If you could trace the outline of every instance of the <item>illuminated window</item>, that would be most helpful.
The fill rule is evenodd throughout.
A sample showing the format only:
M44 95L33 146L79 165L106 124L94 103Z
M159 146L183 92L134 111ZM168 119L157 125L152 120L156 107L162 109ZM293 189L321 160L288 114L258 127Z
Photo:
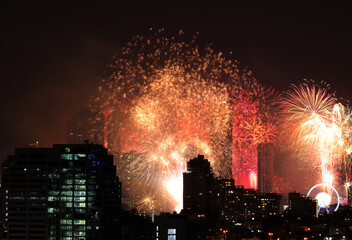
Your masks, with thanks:
M84 191L75 191L74 194L74 196L85 196L86 194L86 192Z
M69 203L64 203L64 207L72 207L73 206L71 202L67 202Z
M78 202L77 204L75 201L74 206L75 207L86 207L86 204L84 203Z
M70 191L63 191L62 190L61 195L68 196L72 196L72 193L74 192Z
M61 201L72 201L73 197L61 197L61 199L60 197Z
M72 190L73 189L73 185L62 185L62 189L65 190Z
M174 228L168 228L168 238L166 239L171 240L176 240L176 229Z
M86 211L86 209L84 208L75 208L74 212L75 211L77 213L85 213Z
M75 231L74 234L74 236L85 236L85 232L83 231Z
M62 224L72 224L72 219L61 219L60 222Z
M74 224L77 225L85 225L85 220L74 220Z
M72 230L73 226L72 228L72 225L64 225L66 226L61 226L61 229L64 230Z
M75 179L75 184L85 184L86 182L86 180L84 179Z
M86 199L86 197L75 197L74 200L76 202L84 202Z
M80 158L85 158L86 156L86 154L75 154L74 159L77 160Z
M61 154L61 159L64 160L73 160L73 154Z
M55 195L53 196L58 195L59 195L59 191L50 191L49 190L48 195Z
M75 190L86 190L86 186L84 185L75 185Z
M65 236L72 236L72 231L64 231L63 234ZM72 238L71 237L71 239L72 239Z

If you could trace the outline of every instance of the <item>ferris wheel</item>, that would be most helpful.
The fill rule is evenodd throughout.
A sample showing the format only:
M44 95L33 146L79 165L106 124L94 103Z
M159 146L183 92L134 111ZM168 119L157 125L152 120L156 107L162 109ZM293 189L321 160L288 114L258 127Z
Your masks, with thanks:
M316 199L318 203L318 214L323 207L327 212L336 211L338 210L340 203L340 197L337 191L334 187L329 184L324 183L320 183L313 186L309 191L307 195L307 197L312 196L310 195L315 195L314 199ZM333 200L337 201L337 202L336 206L332 207L330 207Z

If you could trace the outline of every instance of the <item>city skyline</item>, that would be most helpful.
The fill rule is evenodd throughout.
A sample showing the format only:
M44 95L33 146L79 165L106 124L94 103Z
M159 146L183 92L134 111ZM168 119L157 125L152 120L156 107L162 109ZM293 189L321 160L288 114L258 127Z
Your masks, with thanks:
M3 112L0 122L0 153L5 187L11 188L11 183L5 178L19 171L27 171L20 151L45 151L69 144L79 144L101 148L108 159L110 170L122 183L118 200L124 209L120 212L126 228L135 217L148 228L154 228L154 214L166 221L161 227L172 239L179 235L170 222L176 221L180 228L210 228L204 232L190 231L196 235L213 236L216 240L230 231L234 237L239 230L235 221L247 222L264 221L253 228L258 236L264 231L271 237L268 227L263 219L290 219L297 224L298 218L314 217L308 221L313 225L343 213L348 215L351 207L352 165L352 87L351 48L352 34L348 31L352 18L345 3L326 3L311 1L303 3L248 2L235 2L231 4L178 3L171 7L167 4L127 2L96 3L92 1L78 1L70 4L64 1L59 3L3 3L2 23L5 37L1 39L2 66L1 70L0 106ZM54 207L46 212L52 217L60 211ZM6 167L18 163L8 175ZM85 229L79 227L77 234L86 234ZM329 235L340 234L338 226ZM82 171L71 164L71 171ZM282 202L288 205L287 211L282 209ZM17 214L14 206L8 214ZM158 234L158 229L154 230L145 234ZM42 160L34 154L35 163ZM181 214L162 215L174 211ZM303 232L311 231L308 226ZM49 194L50 199L57 198ZM218 228L219 222L224 228ZM90 164L88 156L85 161Z

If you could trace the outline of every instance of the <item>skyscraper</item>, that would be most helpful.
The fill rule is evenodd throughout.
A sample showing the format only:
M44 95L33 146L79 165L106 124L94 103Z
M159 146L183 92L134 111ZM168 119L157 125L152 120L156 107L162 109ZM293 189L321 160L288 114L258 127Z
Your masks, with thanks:
M274 155L273 144L271 143L263 143L258 145L258 192L263 193L270 193L272 192L273 182L273 163Z
M289 193L289 209L291 212L293 214L300 217L318 217L318 205L316 200L296 192L293 192Z
M96 239L116 239L119 235L119 228L121 200L121 186L113 164L113 156L107 154L107 150L100 145L86 144L73 144L69 145L55 145L51 148L15 148L15 156L9 156L3 165L2 185L1 192L3 198L1 213L1 218L8 230L7 239L48 239L73 240Z
M183 173L183 180L184 178L183 187L183 210L188 213L202 215L206 215L210 214L211 210L211 195L212 185L214 181L214 178L212 170L210 166L210 162L202 155L198 155L198 157L190 160L187 164L187 171Z

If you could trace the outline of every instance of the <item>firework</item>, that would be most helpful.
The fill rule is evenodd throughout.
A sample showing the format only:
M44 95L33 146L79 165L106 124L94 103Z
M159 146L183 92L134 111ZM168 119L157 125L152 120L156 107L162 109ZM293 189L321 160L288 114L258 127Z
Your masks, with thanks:
M321 170L321 181L326 184L333 185L337 179L337 167L344 165L346 168L346 156L349 155L351 130L350 115L342 104L338 103L336 99L324 89L314 84L306 83L298 86L293 86L292 90L288 92L288 96L286 100L288 122L288 126L292 131L293 142L300 149L310 149L310 158L308 160L309 165L318 166Z
M232 104L233 97L257 84L249 71L240 71L237 62L229 60L220 53L215 51L209 46L202 48L197 46L196 37L184 42L182 32L175 38L167 38L161 29L149 37L137 36L123 48L120 54L116 55L107 70L107 77L102 80L98 95L94 101L93 108L104 115L108 147L115 153L129 153L129 160L125 160L127 155L119 162L120 174L123 182L127 177L135 197L144 189L155 193L156 202L160 203L162 210L179 210L182 203L182 172L185 171L186 162L198 154L204 154L210 160L216 174L225 177L231 176L231 130L233 109ZM167 209L168 205L173 207Z
M238 180L237 183L248 188L257 188L257 171L258 155L257 148L259 143L275 143L278 131L279 122L282 110L281 98L278 93L278 92L271 88L266 89L259 85L249 88L237 95L233 96L232 136L232 158L233 164L232 175L234 179Z
M167 38L161 29L149 37L137 36L117 55L113 59L107 70L107 76L103 81L92 107L104 116L104 131L109 148L119 156L123 156L118 163L119 173L123 182L128 182L128 187L135 199L143 199L142 191L152 192L156 198L156 206L165 211L178 210L182 207L182 172L186 170L186 162L198 154L204 154L210 161L216 176L227 177L234 176L238 181L240 177L238 169L251 169L252 186L256 185L256 144L273 141L276 133L276 118L270 115L276 107L277 93L271 89L265 89L256 82L250 71L241 71L236 61L229 60L220 52L216 52L209 46L202 48L198 47L195 37L185 42L181 31L177 38ZM245 153L252 158L248 160L243 158L230 161L233 157ZM247 108L253 109L248 113ZM245 151L238 149L249 148Z

